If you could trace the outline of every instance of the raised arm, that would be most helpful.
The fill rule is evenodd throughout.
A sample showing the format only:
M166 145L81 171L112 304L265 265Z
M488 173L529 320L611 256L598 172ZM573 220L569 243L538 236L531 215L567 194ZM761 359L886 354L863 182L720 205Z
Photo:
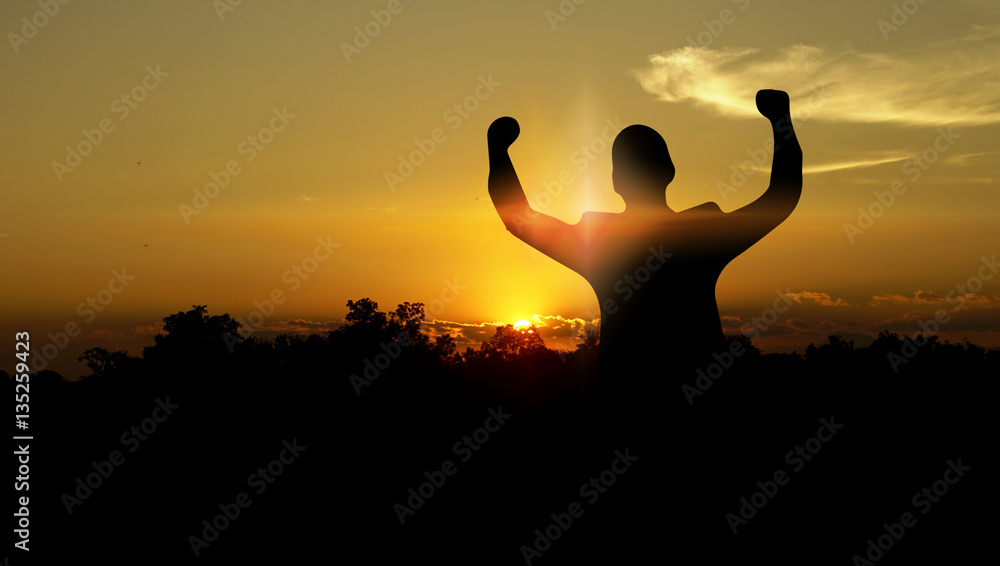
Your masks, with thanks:
M488 190L494 204L507 230L525 242L568 267L575 267L580 248L575 236L576 231L573 226L532 209L524 193L508 153L508 148L519 136L519 125L512 117L502 117L492 123L488 131L489 168Z
M750 245L771 231L789 216L799 201L802 188L802 152L795 134L790 116L789 99L785 92L776 90L760 90L756 96L756 104L761 114L771 121L774 139L774 151L771 172L770 184L766 192L752 203L730 214L742 224L741 231L753 239Z

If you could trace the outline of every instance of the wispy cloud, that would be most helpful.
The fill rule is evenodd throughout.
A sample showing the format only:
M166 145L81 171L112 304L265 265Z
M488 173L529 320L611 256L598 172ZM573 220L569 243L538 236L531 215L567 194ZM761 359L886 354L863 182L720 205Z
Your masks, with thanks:
M756 91L763 88L782 89L790 94L794 119L797 106L821 93L820 100L809 112L812 119L837 122L894 123L913 125L979 125L1000 123L1000 78L995 65L1000 56L1000 30L972 28L966 36L921 47L887 52L833 51L809 45L788 46L775 53L767 53L755 48L731 48L685 47L650 56L648 67L634 72L642 88L668 102L692 102L724 115L740 118L759 118L754 101Z
M944 158L950 164L961 166L988 164L995 164L1000 158L1000 151L991 151L987 152L980 152L960 154L953 154L949 155Z
M340 327L344 323L337 321L315 321L303 319L290 319L286 320L265 321L254 328L255 333L262 333L271 332L293 334L322 334Z
M534 314L529 320L538 327L547 329L543 333L544 338L555 337L561 337L574 338L582 335L585 329L599 325L599 319L588 321L581 318L570 318L568 319L558 315L554 316L546 316Z
M499 322L489 322L467 323L434 319L435 320L423 322L422 327L433 337L449 334L456 339L460 349L466 346L475 348L479 343L492 337L497 327L509 323Z
M931 291L916 291L913 296L909 296L898 294L887 294L875 295L869 300L869 304L873 306L880 306L886 304L939 304L948 302L947 297L938 293Z
M961 333L968 332L995 332L1000 331L1000 319L997 315L998 307L986 305L985 308L966 309L949 312L949 317L946 323L939 324L941 334L947 334L953 340L961 338ZM866 327L872 332L887 330L905 335L912 335L921 330L920 323L924 322L928 324L935 319L935 313L928 311L910 311L898 316L876 322Z
M870 159L860 159L804 166L802 170L803 174L809 174L822 173L850 169L873 167L874 166L902 161L911 158L911 154L904 155Z
M124 334L110 329L97 329L89 332L83 335L82 338L94 340L103 340L116 341L124 336Z
M888 294L874 295L869 301L869 305L878 307L883 305L890 304L924 305L959 304L964 303L964 308L973 305L988 305L992 304L989 297L978 293L966 293L962 295L953 294L950 298L934 291L917 291L911 296L896 294Z
M834 321L824 320L817 323L812 323L802 319L790 317L784 325L794 332L799 334L810 333L817 333L828 334L844 329L843 324Z
M149 336L159 334L163 328L163 323L161 322L152 324L140 325L129 327L129 331L136 335L145 336Z
M808 291L803 291L799 292L787 292L783 295L789 297L799 304L804 304L809 303L818 304L822 306L831 306L835 307L850 306L847 302L840 298L833 299L828 293Z
M450 334L454 337L461 348L465 346L478 347L479 343L490 339L495 333L497 327L512 323L508 322L460 322L440 320L435 319L431 321L425 321L423 326L431 336L439 336L445 334ZM542 315L534 314L527 319L538 328L541 336L546 340L555 339L575 339L583 335L586 329L595 327L600 323L597 319L590 321L580 318L567 318L557 315Z

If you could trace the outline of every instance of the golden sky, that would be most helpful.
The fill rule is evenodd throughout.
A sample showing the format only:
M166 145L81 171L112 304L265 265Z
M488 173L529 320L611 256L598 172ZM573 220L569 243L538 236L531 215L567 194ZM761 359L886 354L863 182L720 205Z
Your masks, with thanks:
M620 211L624 206L611 187L610 141L623 126L645 123L663 134L678 172L666 199L677 210L714 200L727 212L753 201L768 187L770 125L753 107L757 89L787 90L804 157L805 179L801 202L789 219L726 268L716 290L725 328L732 332L766 312L782 292L791 305L759 334L763 349L784 352L837 333L872 336L884 328L911 335L941 307L952 311L941 338L1000 346L1000 287L991 268L1000 243L996 181L1000 116L1000 6L991 1L698 2L413 2L231 1L66 2L10 0L0 10L4 137L0 157L0 254L5 270L1 352L13 352L13 331L29 330L39 351L70 324L80 328L49 366L73 377L86 371L75 359L85 346L141 351L164 316L199 305L246 319L261 312L255 331L322 331L341 323L348 299L371 297L386 311L403 301L425 302L433 332L453 331L469 344L492 335L495 324L532 319L552 347L569 347L598 307L584 279L507 233L487 194L486 128L499 116L517 117L522 133L509 152L527 193L538 210L573 223L587 210Z

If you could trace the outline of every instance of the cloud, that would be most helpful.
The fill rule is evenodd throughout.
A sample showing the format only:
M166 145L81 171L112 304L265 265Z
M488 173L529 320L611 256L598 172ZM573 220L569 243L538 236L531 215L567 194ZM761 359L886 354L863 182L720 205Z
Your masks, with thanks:
M787 292L783 295L793 299L797 304L805 304L808 302L825 306L841 307L842 306L851 306L847 302L840 298L834 299L827 293L807 291L799 292Z
M481 343L488 340L494 336L497 327L511 323L507 322L462 322L448 321L435 319L431 321L425 321L423 327L431 337L435 337L451 333L461 352L466 347L478 348ZM548 343L554 341L561 343L574 340L582 336L587 329L596 328L599 324L598 318L590 321L580 318L565 318L561 316L540 315L535 314L527 319L537 327L542 338Z
M913 157L910 154L871 159L860 159L807 166L804 166L802 170L803 174L810 174L821 173L858 168L865 168L890 163L899 162Z
M965 302L963 308L967 308L969 305L980 306L991 305L992 303L989 297L978 293L967 293L960 296L961 300ZM957 302L962 302L956 299Z
M803 333L813 331L813 325L807 321L791 317L784 323L786 327L797 333Z
M961 338L955 333L972 332L995 332L1000 331L1000 317L997 316L999 308L994 305L986 308L955 310L949 312L946 318L938 318L934 312L928 311L911 311L900 316L881 321L867 327L872 331L887 330L905 335L912 335L924 328L931 330L937 327L941 334L948 335L952 340ZM945 321L939 324L937 320Z
M803 319L791 317L785 321L784 326L789 329L794 333L799 334L819 333L825 336L833 333L845 330L847 326L840 322L828 320L822 320L816 323L812 323Z
M634 73L642 89L667 102L691 102L721 115L739 118L760 118L755 103L755 93L762 88L776 88L790 93L793 120L813 119L831 122L888 123L925 126L956 125L979 125L1000 123L1000 76L995 69L995 61L1000 59L1000 32L994 29L979 28L960 38L892 52L862 52L849 49L834 51L807 45L789 46L768 54L756 48L732 48L684 47L649 56L649 66Z
M467 323L434 319L436 320L426 321L421 326L433 337L449 334L455 339L460 351L464 351L464 347L471 347L476 348L482 342L488 340L494 335L497 327L507 324L503 322L489 322Z
M996 151L991 151L987 152L982 152L959 154L953 154L944 158L947 162L957 166L978 165L991 165L995 163L1000 152Z
M118 332L108 329L99 329L88 332L82 335L81 338L95 340L104 340L116 342L119 338L123 337L123 333Z
M814 330L825 333L839 331L844 330L846 327L842 324L838 322L834 321L825 320L821 321L814 326Z
M917 291L913 297L897 294L890 294L874 295L869 301L869 305L874 306L881 306L885 304L938 304L947 298L933 292L923 291Z
M869 305L878 307L887 304L932 305L954 304L958 307L964 301L966 308L970 305L987 305L991 304L989 297L976 293L967 293L963 295L955 295L951 298L936 292L918 290L911 296L896 294L890 294L874 295L869 301Z
M544 332L540 330L543 338L560 337L575 338L582 335L585 329L599 325L599 319L595 319L591 321L587 321L581 318L575 318L567 319L560 316L545 316L536 314L529 318L531 322L540 328L545 328Z
M720 319L723 331L726 334L731 334L736 335L742 333L742 329L743 323L741 317L733 315L721 315Z
M97 329L84 333L78 337L71 340L75 343L83 343L89 347L102 347L113 351L126 350L128 349L122 345L128 338L128 333L124 331L119 331L106 328L102 329Z
M302 319L288 319L290 320L269 321L265 321L258 326L254 327L254 333L263 332L269 332L293 334L322 334L340 327L343 323L339 321L314 321Z
M888 150L879 152L867 152L866 155L881 154L881 156L867 157L861 157L826 163L807 165L803 165L803 174L814 174L853 169L874 167L880 165L899 162L914 158L912 153L896 150ZM741 169L765 173L771 170L769 164L765 162L758 165L749 166L749 163L745 162ZM979 182L991 182L990 178L978 178ZM876 181L881 184L884 181Z
M153 324L141 325L129 327L129 331L134 334L143 336L159 334L163 329L163 322Z
M375 212L390 212L388 213L394 212L399 209L399 203L393 203L382 207L367 207L363 210Z

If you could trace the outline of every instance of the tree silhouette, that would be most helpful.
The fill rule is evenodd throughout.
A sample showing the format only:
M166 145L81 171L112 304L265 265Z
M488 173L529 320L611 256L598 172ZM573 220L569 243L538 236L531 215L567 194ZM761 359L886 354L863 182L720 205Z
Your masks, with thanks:
M362 298L357 301L347 300L347 306L349 311L345 317L345 321L356 328L363 328L368 327L381 329L385 327L387 323L387 314L379 311L377 302L367 298Z
M191 310L168 316L163 319L163 332L154 337L154 346L144 348L143 355L145 360L172 361L197 358L213 358L230 351L227 345L231 345L232 338L237 336L242 326L227 314L209 316L205 305L194 305Z
M855 345L853 340L843 340L838 334L828 336L828 343L822 344L818 347L810 343L807 347L805 354L806 359L812 361L823 361L844 360L855 351Z
M760 350L754 343L752 339L742 334L731 335L727 334L725 337L727 345L729 345L729 350L732 351L732 343L740 343L743 351L741 358L748 359L754 359L758 358L762 355Z
M432 348L435 358L448 365L458 364L461 360L461 357L457 350L457 346L453 337L449 333L441 336L436 337Z
M600 332L599 328L588 328L584 332L581 343L576 344L577 352L595 359L597 358L599 350L600 338Z
M489 341L483 342L480 351L485 360L511 362L524 356L535 355L546 351L547 349L535 326L531 325L520 329L515 329L513 325L498 326L494 335Z
M404 302L398 305L394 311L388 313L380 311L377 302L369 298L363 298L356 301L352 300L347 301L348 312L345 317L346 324L328 334L329 346L333 351L339 353L337 359L349 366L366 358L381 353L392 343L399 344L407 360L429 367L438 367L455 364L461 360L453 337L448 334L436 337L432 343L431 337L424 331L423 324L426 318L423 302Z
M79 357L77 361L85 361L91 372L90 378L96 378L107 377L123 370L130 360L127 352L123 351L116 351L112 352L102 348L94 347L86 349Z
M875 351L883 355L894 351L898 352L902 346L902 341L896 333L891 333L887 330L882 330L878 335L878 337L873 341L869 347L870 350Z
M429 344L429 337L425 334L421 332L421 324L425 321L424 303L415 303L405 302L398 305L396 310L389 315L389 327L390 331L395 331L398 340L398 335L399 331L405 331L412 343L422 349L426 348Z

